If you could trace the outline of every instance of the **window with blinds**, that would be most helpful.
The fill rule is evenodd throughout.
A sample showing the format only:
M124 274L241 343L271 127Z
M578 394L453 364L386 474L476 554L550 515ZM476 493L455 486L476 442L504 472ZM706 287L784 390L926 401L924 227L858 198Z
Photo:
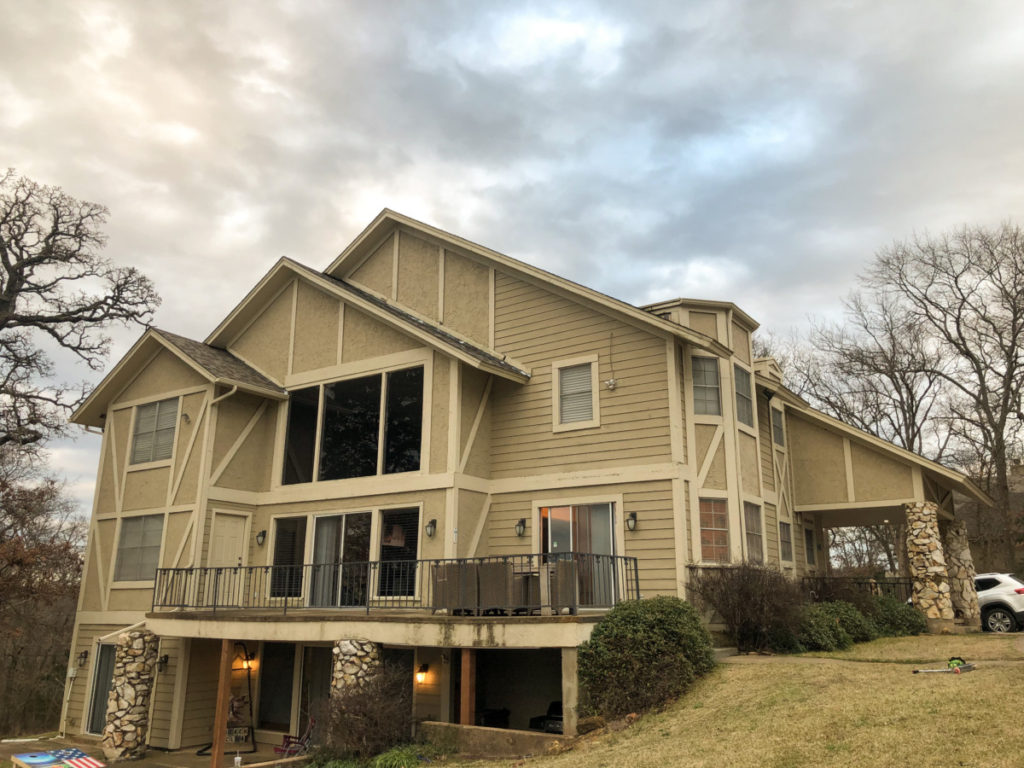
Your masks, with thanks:
M726 500L718 499L699 499L701 555L702 561L728 563L730 559L729 553L728 509Z
M158 566L164 518L162 514L123 518L121 525L114 581L146 581L153 580Z
M812 566L816 564L815 549L815 538L813 529L805 528L804 531L806 559L807 563Z
M761 508L759 505L744 501L744 516L747 551L747 561L755 563L763 563L763 538Z
M591 362L579 365L573 365L559 369L559 423L564 424L593 421L594 417Z
M781 409L771 408L771 414L773 437L773 442L781 447L785 447L785 440L783 422L783 413Z
M169 459L172 455L177 417L178 398L171 398L165 400L140 406L136 410L131 463L136 464Z
M737 419L748 426L753 426L753 406L751 380L751 374L746 370L734 364L734 375Z
M790 523L779 522L779 531L781 558L784 561L793 561L793 555L792 529Z
M715 358L693 356L691 360L692 364L694 413L700 415L721 415L720 384L718 362Z

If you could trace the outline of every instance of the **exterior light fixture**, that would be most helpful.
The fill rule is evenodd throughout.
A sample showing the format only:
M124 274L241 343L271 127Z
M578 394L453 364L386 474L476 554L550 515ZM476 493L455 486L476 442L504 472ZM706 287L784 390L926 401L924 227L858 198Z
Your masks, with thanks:
M429 664L422 664L418 669L415 675L416 683L422 685L425 681L427 673L429 670Z
M267 534L267 532L265 529L258 532L256 536L256 542L258 546L262 546L265 542Z
M432 538L436 532L437 523L436 519L432 519L425 525L425 532L428 538Z
M526 525L526 519L521 517L516 523L514 529L517 537L521 537L525 535Z
M88 650L82 650L77 656L77 666L81 668L85 666L88 660L89 652Z
M161 672L165 671L169 662L169 658L168 654L162 654L157 660L156 666L158 671Z
M637 522L637 513L634 511L628 514L625 521L626 527L631 532L636 530Z

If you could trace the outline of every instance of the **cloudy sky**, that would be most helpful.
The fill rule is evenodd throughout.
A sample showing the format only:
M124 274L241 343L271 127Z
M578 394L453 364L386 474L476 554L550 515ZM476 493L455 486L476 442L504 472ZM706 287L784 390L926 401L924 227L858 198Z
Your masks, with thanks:
M1020 3L694 2L567 3L357 2L60 2L0 0L0 164L110 208L108 256L144 269L164 296L156 325L202 339L281 254L322 269L385 205L636 304L681 296L733 300L774 332L802 326L809 314L830 315L876 249L920 231L1024 219L1024 7ZM100 439L88 435L56 447L53 457L87 507ZM114 361L138 334L118 333Z

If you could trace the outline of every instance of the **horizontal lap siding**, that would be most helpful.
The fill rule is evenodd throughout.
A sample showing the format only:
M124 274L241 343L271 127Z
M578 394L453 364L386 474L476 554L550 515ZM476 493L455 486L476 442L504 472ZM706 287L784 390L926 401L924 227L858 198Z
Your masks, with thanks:
M669 461L671 457L669 434L668 370L664 340L543 289L499 272L495 275L495 346L531 371L531 381L523 386L500 381L496 386L491 425L492 477L509 477L593 468L597 465L630 465ZM590 354L598 355L600 427L554 433L553 429L551 363ZM602 382L616 378L616 389L608 390Z
M216 712L216 704L219 670L220 642L215 640L204 640L192 639L190 643L189 662L186 687L186 703L182 725L181 746L186 747L206 744L212 742L213 723Z
M766 563L777 566L780 565L778 527L778 515L775 505L766 503L764 506L764 531L766 547Z
M550 491L528 491L497 495L492 499L485 535L488 555L527 554L533 552L534 528L539 525L539 512L534 503L541 500L562 504L573 504L575 499L594 500L622 496L623 509L615 511L619 518L636 511L638 522L636 532L625 531L625 542L618 542L618 552L638 559L639 582L640 592L648 597L658 594L676 594L676 578L671 481L650 481L646 482ZM514 530L516 522L523 517L527 522L527 531L523 537L517 537Z
M168 748L170 739L175 680L179 667L183 661L182 656L183 638L161 638L159 653L168 655L168 662L165 670L157 672L151 710L151 724L148 742L154 747Z
M79 626L75 645L72 649L71 662L77 674L71 685L67 711L67 733L78 733L82 728L88 716L92 682L91 672L97 662L97 652L96 639L121 628L116 625L84 625ZM88 662L85 667L78 668L76 658L82 651L88 651ZM115 635L111 640L117 640Z

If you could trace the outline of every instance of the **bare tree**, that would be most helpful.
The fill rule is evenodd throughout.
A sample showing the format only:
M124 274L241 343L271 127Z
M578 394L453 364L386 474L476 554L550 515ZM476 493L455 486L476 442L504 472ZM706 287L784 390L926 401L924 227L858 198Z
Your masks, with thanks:
M1021 396L1024 385L1024 233L1016 225L1004 224L998 228L968 227L936 237L918 236L880 251L865 278L865 287L894 304L936 345L934 361L921 363L919 372L940 378L949 391L947 401L959 451L974 456L983 475L989 477L988 490L996 502L997 528L984 533L999 542L1000 557L994 565L1004 569L1013 569L1019 522L1009 504L1008 463L1019 451L1021 431Z
M941 371L944 365L934 343L912 316L891 297L874 293L855 292L845 302L845 324L817 323L810 334L810 348L792 351L787 374L792 386L814 406L848 423L911 451L937 459L942 457L950 443L950 422L945 409L946 393Z
M57 187L41 185L10 170L0 176L0 444L33 445L62 429L66 413L82 396L81 388L50 382L55 367L41 344L46 343L69 351L96 370L106 357L111 339L104 331L113 323L147 323L160 302L152 283L135 268L116 266L99 254L106 241L102 231L109 211L101 205L76 200Z
M0 445L0 732L9 735L53 727L59 717L65 666L67 661L82 566L81 550L85 540L85 521L74 515L74 505L60 482L40 469L38 464L16 444Z

